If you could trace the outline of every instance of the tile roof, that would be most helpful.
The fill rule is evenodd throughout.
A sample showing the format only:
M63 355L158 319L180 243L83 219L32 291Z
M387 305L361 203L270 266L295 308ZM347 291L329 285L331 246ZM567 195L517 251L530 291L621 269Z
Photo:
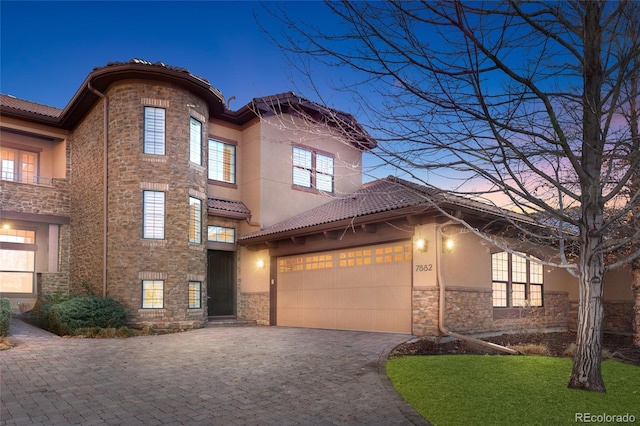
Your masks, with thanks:
M503 217L507 216L512 220L531 223L536 223L527 217L486 203L454 195L438 189L425 186L390 176L363 185L362 189L345 197L337 199L245 236L238 240L249 242L254 239L264 240L271 236L275 237L279 234L300 230L326 224L337 223L344 220L352 220L373 214L403 210L402 214L406 214L406 209L415 208L415 213L431 210L436 202L440 207L459 208L474 212L481 216Z
M10 95L0 94L0 106L36 114L48 117L56 118L59 117L63 110L58 108L48 106L20 99Z
M251 216L250 210L241 202L237 201L233 201L210 197L207 201L207 208L210 213L228 217L239 218L247 218Z
M421 192L409 187L402 180L391 177L364 184L362 189L343 198L339 198L251 234L244 236L240 240L249 239L271 235L354 218L405 208L426 206L425 194L435 195L437 192L424 187Z

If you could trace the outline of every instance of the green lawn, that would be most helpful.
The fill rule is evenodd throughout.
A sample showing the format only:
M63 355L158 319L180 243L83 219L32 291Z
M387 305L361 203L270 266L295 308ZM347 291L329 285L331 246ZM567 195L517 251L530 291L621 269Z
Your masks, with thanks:
M589 413L593 416L630 414L635 417L635 424L640 424L640 367L613 361L603 361L602 368L607 393L595 393L566 388L572 365L571 359L538 356L441 355L435 356L409 356L388 360L387 373L397 390L422 416L436 426L449 425L576 425L576 413ZM590 424L604 424L594 422L592 417Z

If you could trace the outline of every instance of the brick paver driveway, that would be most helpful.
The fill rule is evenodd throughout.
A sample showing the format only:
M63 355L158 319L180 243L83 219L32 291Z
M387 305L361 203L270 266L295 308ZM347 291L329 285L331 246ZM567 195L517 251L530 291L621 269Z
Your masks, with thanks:
M384 372L384 359L392 347L408 339L408 335L271 327L209 328L174 334L123 339L65 339L46 333L14 319L10 334L20 345L1 353L1 423L9 425L45 424L204 425L323 424L426 424L393 389Z

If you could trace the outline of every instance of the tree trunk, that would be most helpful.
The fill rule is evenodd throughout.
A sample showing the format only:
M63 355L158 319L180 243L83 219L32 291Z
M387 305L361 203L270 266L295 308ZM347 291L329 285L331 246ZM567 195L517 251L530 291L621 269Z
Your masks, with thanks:
M585 2L583 52L584 50L583 131L581 162L582 174L580 179L581 199L579 276L579 303L576 348L572 373L568 386L572 388L603 392L605 388L601 373L602 349L603 292L605 267L603 255L599 251L603 241L604 211L601 174L604 144L601 128L601 119L603 108L601 95L604 79L604 73L601 60L602 40L602 31L600 23L603 4L596 2Z
M633 320L634 340L634 345L640 346L640 260L635 260L637 261L632 262L632 267L631 271L632 275L632 281L631 285L634 293L634 297L635 301L634 306L634 316Z
M605 392L605 388L601 373L602 349L602 326L603 315L604 261L601 255L594 255L594 246L598 244L596 240L587 236L582 246L583 253L580 263L579 296L579 303L576 348L572 373L568 386L572 388L601 392Z

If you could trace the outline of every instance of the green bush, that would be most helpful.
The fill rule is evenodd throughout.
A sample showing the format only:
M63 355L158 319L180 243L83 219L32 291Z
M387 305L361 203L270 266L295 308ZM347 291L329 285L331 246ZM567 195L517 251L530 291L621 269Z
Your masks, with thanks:
M70 335L74 334L75 330L83 328L119 328L126 325L126 312L124 308L112 299L93 296L87 297L77 297L51 306L48 313L47 322L49 331L53 332L59 335Z
M39 298L30 312L28 316L24 317L23 319L32 324L46 330L50 329L48 322L49 312L52 306L67 301L71 298L67 293L57 292L56 293Z
M12 316L12 312L10 303L9 299L2 298L4 299L0 299L0 337L3 337L7 335L9 328Z

